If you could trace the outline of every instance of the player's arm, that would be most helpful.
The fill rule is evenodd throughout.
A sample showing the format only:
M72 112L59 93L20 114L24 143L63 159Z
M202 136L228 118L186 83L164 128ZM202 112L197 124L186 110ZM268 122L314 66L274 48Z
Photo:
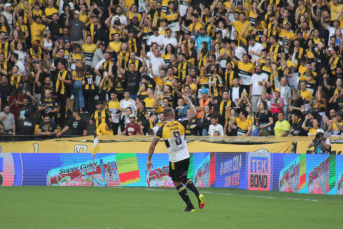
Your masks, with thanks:
M147 166L146 164L147 168L147 171L150 171L151 169L152 164L153 166L151 159L153 154L155 150L155 148L160 139L161 138L157 136L156 135L153 139L149 149L148 155Z
M191 101L188 97L189 96L187 96L183 94L182 97L186 103L187 104L190 106L190 115L188 117L188 122L191 122L193 118L197 115L197 112L194 106Z

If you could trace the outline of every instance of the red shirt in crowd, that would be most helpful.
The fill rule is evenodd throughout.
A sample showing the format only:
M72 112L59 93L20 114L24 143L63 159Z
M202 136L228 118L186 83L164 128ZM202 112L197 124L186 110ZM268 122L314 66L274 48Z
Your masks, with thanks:
M24 98L26 98L26 95L24 94L20 94L19 97L17 93L16 95L11 95L9 98L8 104L9 104L11 108L11 112L15 117L17 120L19 113L20 109L24 106L22 104ZM11 107L12 101L14 103ZM18 102L22 103L21 104L16 103Z
M125 129L126 133L126 135L136 135L141 133L139 124L137 123L133 124L129 123L129 125L128 123Z

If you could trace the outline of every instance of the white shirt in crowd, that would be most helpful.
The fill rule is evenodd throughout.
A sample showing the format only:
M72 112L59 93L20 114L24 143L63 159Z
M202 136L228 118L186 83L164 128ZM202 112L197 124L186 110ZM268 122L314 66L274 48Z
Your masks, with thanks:
M239 46L236 46L238 47L234 50L235 52L235 56L241 61L243 61L242 56L243 58L243 54L246 54L246 52L244 48Z
M257 42L254 42L256 43L252 46L249 46L248 48L248 52L249 54L252 50L253 51L257 53L262 53L260 52L264 49L263 45ZM257 61L259 58L259 56L254 54L251 54L252 57L251 62L254 62L255 59Z
M223 127L222 125L218 123L218 124L214 126L212 123L209 127L209 135L213 136L214 132L217 132L215 131L219 132L219 136L224 136L224 132Z
M114 22L116 18L119 18L121 24L125 25L126 27L127 25L127 19L125 15L119 15L121 16L116 15L114 16L113 16L111 20L111 24L114 25Z
M258 74L256 73L254 74L253 74L250 80L250 84L252 84L252 95L261 95L263 90L263 87L262 82L264 79L267 83L268 81L268 75L265 73ZM261 84L260 86L258 82L261 82Z
M27 53L22 51L16 50L13 52L18 54L18 59L25 67Z
M161 57L155 57L154 55L150 57L150 61L152 64L152 68L153 74L159 77L160 75L160 67L165 66L165 62L163 58Z
M172 37L168 38L166 36L162 41L162 45L163 43L164 47L162 51L164 54L165 49L168 44L170 44L174 47L178 46L177 45L177 41L176 38Z
M132 111L132 114L136 114L135 113L136 108L137 110L136 103L133 99L130 98L129 100L122 99L120 102L120 107L118 108L124 108L126 109L127 107L131 107ZM122 117L124 116L125 112L124 110L122 113Z
M18 65L19 72L20 74L23 73L25 74L25 68L24 64L20 61L18 60L15 64L17 67Z
M154 36L156 35L151 36L149 42L148 42L149 44L147 45L151 45L151 43L157 43L158 45L162 45L162 42L164 38L165 40L165 36L160 34L159 36Z
M239 87L235 88L237 87L233 87L232 89L232 93L231 98L232 96L232 101L235 102L236 106L237 104L236 99L237 99L241 98L239 96Z

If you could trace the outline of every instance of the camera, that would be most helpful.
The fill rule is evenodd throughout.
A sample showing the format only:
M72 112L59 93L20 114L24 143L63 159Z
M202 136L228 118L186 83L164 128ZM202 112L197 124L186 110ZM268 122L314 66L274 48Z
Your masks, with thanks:
M320 140L322 134L318 133L317 133L315 137L316 137L317 140Z

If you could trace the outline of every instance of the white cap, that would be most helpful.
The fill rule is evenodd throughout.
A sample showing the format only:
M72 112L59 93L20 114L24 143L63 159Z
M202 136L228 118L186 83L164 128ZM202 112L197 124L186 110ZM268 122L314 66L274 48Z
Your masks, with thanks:
M4 7L5 8L12 6L12 4L10 3L6 3Z
M323 133L324 135L324 130L323 129L319 129L318 128L317 133Z
M131 114L130 113L129 118L135 118L137 117L133 114Z

